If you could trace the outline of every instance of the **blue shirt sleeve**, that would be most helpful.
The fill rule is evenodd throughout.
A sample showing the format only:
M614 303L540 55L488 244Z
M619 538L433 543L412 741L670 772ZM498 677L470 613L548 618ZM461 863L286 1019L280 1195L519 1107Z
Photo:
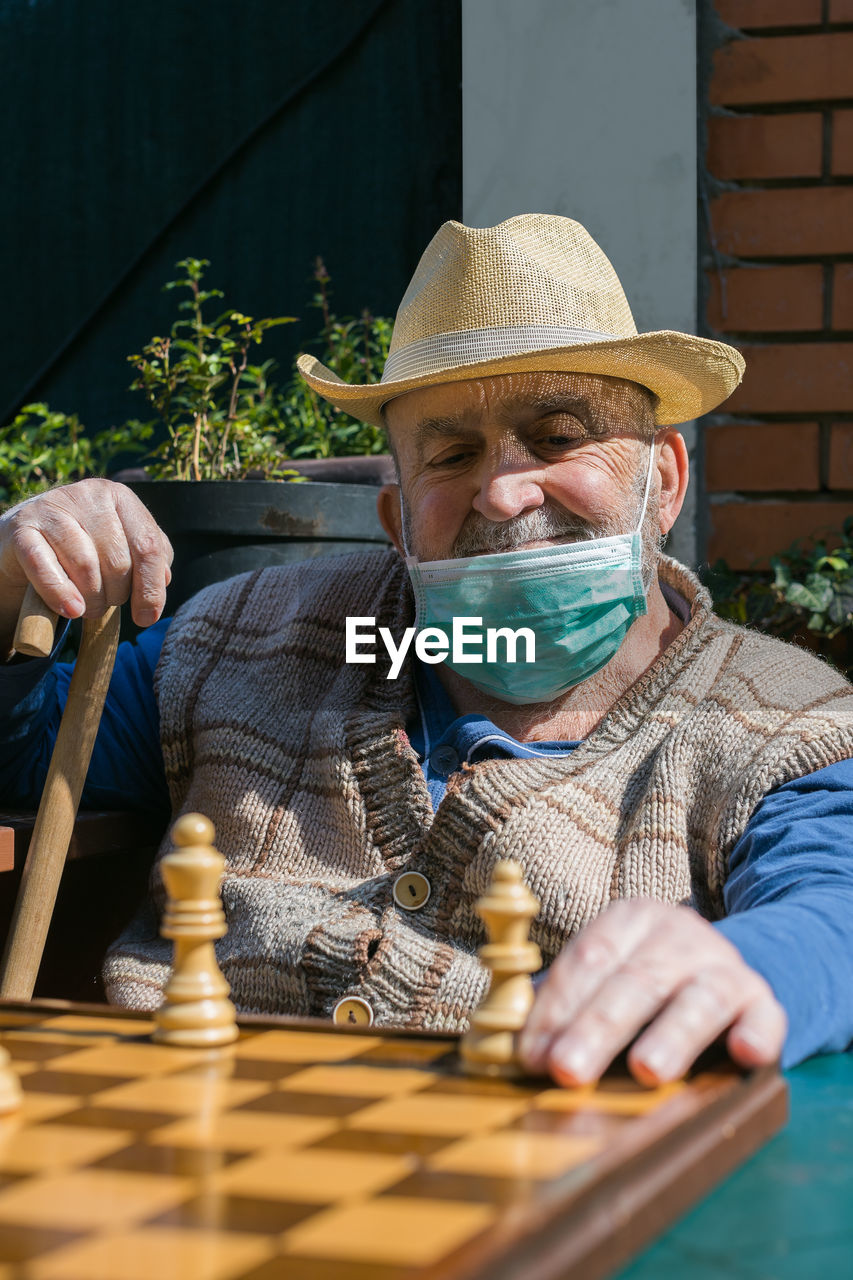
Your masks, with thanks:
M738 948L747 963L766 979L788 1015L789 1027L782 1062L787 1067L817 1053L845 1050L853 1041L853 760L846 760L780 786L761 799L731 856L724 898L726 917L714 926ZM458 718L433 668L417 663L415 668L419 711L407 727L413 747L420 756L433 806L438 807L447 786L447 775L464 760L522 755L530 749L509 738L483 717L469 716ZM561 755L577 746L574 742L535 743L537 750ZM438 752L448 753L433 763Z
M81 804L88 809L133 809L162 814L164 825L171 812L160 745L158 713L152 680L169 620L164 619L140 634L136 642L120 644ZM0 801L8 807L34 808L38 805L71 679L73 664L54 661L65 635L59 637L51 659L11 662L0 669Z
M736 946L748 964L767 980L788 1015L789 1028L781 1064L787 1068L814 1054L846 1050L853 1040L853 760L848 759L780 786L761 800L733 851L724 896L727 915L714 926Z

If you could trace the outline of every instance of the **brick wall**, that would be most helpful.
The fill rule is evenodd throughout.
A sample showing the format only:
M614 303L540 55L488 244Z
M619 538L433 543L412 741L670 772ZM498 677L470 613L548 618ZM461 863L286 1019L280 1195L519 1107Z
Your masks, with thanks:
M744 382L719 415L705 421L705 474L709 560L723 556L734 567L749 568L798 538L824 533L853 512L853 0L706 0L702 56L709 71L703 204L706 210L704 307L707 331L737 346L748 360Z

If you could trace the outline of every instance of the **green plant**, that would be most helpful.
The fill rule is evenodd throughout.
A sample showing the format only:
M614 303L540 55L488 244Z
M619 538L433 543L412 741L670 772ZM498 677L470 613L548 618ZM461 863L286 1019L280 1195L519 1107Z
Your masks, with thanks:
M378 454L387 451L387 440L383 430L358 420L324 401L296 373L280 401L280 412L287 451L292 458L345 456L355 454ZM324 322L317 342L322 360L344 380L350 382L379 381L389 348L393 322L364 310L359 317L338 318L330 309L330 277L322 259L317 257L313 277L317 286L311 305L320 310Z
M736 573L722 561L716 562L706 580L714 599L716 611L722 616L784 638L814 636L821 651L839 638L847 641L848 665L853 659L853 516L844 521L840 537L832 539L831 549L827 540L820 540L810 547L797 542L771 559L772 572Z
M77 416L53 411L45 403L33 403L24 406L11 422L0 428L0 507L12 505L36 493L95 474L105 474L111 459L117 455L144 451L152 429L149 425L134 423L102 431L91 437L86 436Z
M53 486L107 471L109 462L118 455L145 454L146 471L154 479L239 479L255 473L271 479L303 480L295 470L282 465L287 459L382 453L386 447L385 433L334 408L318 397L296 373L284 392L273 383L274 360L254 363L249 360L269 329L293 321L293 316L257 319L227 308L211 321L205 315L206 305L224 296L220 290L203 287L207 259L187 258L176 264L183 274L163 288L188 291L178 304L181 314L166 337L155 336L137 353L127 358L137 372L130 389L141 391L158 416L152 421L131 420L88 437L76 416L57 412L41 403L27 405L0 432L0 505L8 505ZM314 276L317 286L313 301L324 317L319 340L325 362L347 381L378 381L388 350L393 322L364 311L359 318L338 319L329 309L330 278L321 259L316 260ZM148 452L159 420L163 439Z
M779 600L793 610L812 632L832 638L844 631L853 632L853 516L844 521L841 543L829 551L825 542L819 542L811 549L804 550L797 544L786 553L771 560L774 576L772 587Z
M274 362L250 363L250 354L270 328L294 321L292 316L257 319L227 308L213 320L205 319L204 304L224 296L220 290L201 287L208 259L187 258L176 264L185 274L165 285L165 290L186 289L190 295L178 304L184 316L173 323L169 337L154 336L141 352L127 357L138 373L130 389L141 390L157 413L166 434L145 465L151 477L191 480L241 478L258 469L272 479L300 479L292 469L282 469L282 425L278 401L268 377ZM150 424L127 424L137 431Z

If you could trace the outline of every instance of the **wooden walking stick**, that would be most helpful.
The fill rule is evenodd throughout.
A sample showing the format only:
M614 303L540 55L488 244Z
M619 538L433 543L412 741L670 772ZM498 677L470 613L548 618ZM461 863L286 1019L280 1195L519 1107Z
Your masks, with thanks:
M0 969L0 998L29 1000L33 992L79 804L113 668L118 644L120 609L112 605L101 618L84 620L80 647L40 803ZM21 608L14 644L15 650L33 656L47 656L52 649L57 615L48 609L33 587L29 586Z

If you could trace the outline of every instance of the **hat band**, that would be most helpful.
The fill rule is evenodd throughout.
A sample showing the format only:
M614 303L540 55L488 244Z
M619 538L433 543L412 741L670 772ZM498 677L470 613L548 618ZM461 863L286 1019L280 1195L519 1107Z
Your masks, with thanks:
M467 365L475 365L497 358L592 342L620 340L619 335L581 328L558 326L533 325L500 327L440 333L409 343L388 355L380 383L400 381Z

